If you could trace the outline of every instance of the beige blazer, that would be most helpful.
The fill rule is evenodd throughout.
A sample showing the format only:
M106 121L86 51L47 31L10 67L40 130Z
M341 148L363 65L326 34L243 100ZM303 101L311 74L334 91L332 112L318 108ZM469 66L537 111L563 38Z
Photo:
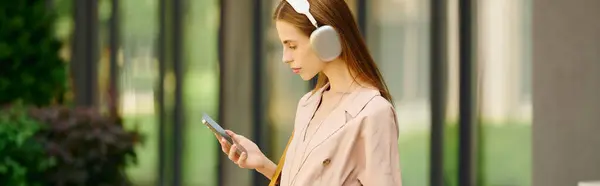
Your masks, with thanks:
M398 126L394 109L390 103L380 95L379 91L365 88L355 91L347 96L340 106L333 110L316 133L312 135L312 139L302 140L306 128L317 108L323 92L328 85L313 94L309 93L303 96L298 105L294 128L295 134L288 147L281 172L281 179L279 185L284 186L343 186L363 185L368 186L401 186L401 176L398 147Z

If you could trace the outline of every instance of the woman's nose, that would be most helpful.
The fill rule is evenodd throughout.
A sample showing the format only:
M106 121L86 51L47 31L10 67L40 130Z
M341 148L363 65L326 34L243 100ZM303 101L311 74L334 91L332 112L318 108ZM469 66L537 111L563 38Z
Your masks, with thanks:
M282 62L287 64L288 63L294 62L292 61L294 60L290 57L286 57L285 54L282 58Z
M288 63L293 62L293 58L290 52L284 49L282 56L282 62L284 63Z

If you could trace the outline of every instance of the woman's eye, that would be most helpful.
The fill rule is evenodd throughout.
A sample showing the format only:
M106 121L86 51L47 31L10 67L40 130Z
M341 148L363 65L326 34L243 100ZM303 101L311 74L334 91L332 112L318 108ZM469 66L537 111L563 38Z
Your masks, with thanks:
M288 48L292 49L293 50L297 48L297 46L289 46Z

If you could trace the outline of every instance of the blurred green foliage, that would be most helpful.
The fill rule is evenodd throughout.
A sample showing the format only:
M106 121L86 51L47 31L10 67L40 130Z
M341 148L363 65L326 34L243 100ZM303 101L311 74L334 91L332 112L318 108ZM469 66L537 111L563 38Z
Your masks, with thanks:
M0 105L10 103L19 100L26 104L45 105L49 104L55 101L59 101L67 87L67 68L66 63L59 57L59 51L61 47L61 43L56 38L53 32L54 21L55 17L47 7L47 1L43 0L20 0L18 1L0 1L0 93Z
M54 158L47 156L43 147L37 140L39 133L43 126L36 120L28 116L26 109L22 106L18 105L16 106L2 109L0 113L0 185L23 186L30 186L43 185L43 179L41 179L47 170L55 165Z

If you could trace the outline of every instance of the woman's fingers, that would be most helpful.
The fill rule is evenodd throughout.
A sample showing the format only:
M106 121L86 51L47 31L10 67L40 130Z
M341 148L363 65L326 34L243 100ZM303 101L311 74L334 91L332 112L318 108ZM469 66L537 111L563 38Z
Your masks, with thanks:
M247 153L243 152L242 152L236 163L239 167L244 168L242 165L242 163L246 161L247 157Z
M219 142L222 148L222 151L227 154L229 153L230 146L224 139L220 139Z
M223 137L217 136L216 134L214 135L218 138L217 139L219 142L222 148L222 150L224 153L228 153L228 151L230 147L229 145Z
M231 160L239 166L243 168L243 162L245 162L248 156L246 152L242 152L242 153L238 155L237 153L238 147L240 140L243 136L235 134L235 133L229 130L225 130L226 134L230 136L233 139L235 143L230 145L230 147L228 144L229 144L222 136L220 142L223 147L224 151L227 151L228 157ZM225 150L225 146L229 146L229 147L230 148ZM223 145L224 144L225 144L227 145Z
M215 133L212 134L214 134L216 138L219 142L222 148L222 150L224 153L228 153L229 145L226 143L224 138L220 136Z
M237 149L236 145L234 145L236 144L232 145L228 153L228 155L229 159L233 161L233 162L237 162L238 158L236 153Z

